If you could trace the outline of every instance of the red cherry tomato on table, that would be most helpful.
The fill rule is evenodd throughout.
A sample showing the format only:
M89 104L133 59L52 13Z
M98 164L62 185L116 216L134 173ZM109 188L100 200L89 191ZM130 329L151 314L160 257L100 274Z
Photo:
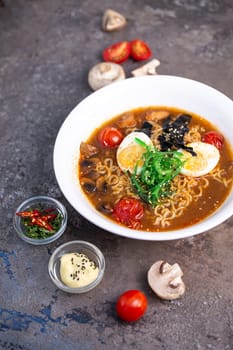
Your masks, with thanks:
M142 218L144 214L144 208L140 200L133 198L123 198L116 204L113 210L113 215L117 221L118 221L127 226L130 228L136 229L140 227L140 221Z
M106 48L103 52L103 57L104 61L108 61L116 63L121 63L127 60L130 55L130 43L126 41L122 42L119 42L112 45Z
M123 320L129 322L133 322L139 320L144 314L147 308L147 300L145 294L138 290L129 290L125 292L118 298L116 305L116 311L119 317Z
M131 49L130 53L132 58L137 61L146 60L151 57L152 53L151 49L149 47L144 41L137 39L136 39L132 41L130 45L131 45Z
M219 133L215 131L211 131L206 133L202 136L202 141L206 143L212 144L213 145L219 150L223 147L224 141L224 137Z
M119 145L123 139L123 136L119 129L112 127L107 126L101 130L98 136L98 139L101 144L105 147L113 148Z

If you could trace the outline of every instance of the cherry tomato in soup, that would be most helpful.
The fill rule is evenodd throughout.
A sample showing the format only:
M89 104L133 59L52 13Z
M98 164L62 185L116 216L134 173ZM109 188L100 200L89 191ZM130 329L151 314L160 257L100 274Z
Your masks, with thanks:
M119 317L123 320L129 322L133 322L139 320L144 314L147 308L147 299L145 295L141 291L137 290L129 290L125 292L118 298L116 305L116 311Z
M140 221L142 218L144 214L144 208L140 200L133 198L123 198L116 204L113 210L113 216L114 216L116 220L129 227L130 228L136 229L140 228Z
M130 55L130 43L126 41L122 41L124 42L119 42L112 45L106 48L103 52L103 57L104 61L108 61L116 63L122 63L127 60Z
M121 131L114 127L107 126L101 130L98 136L98 139L101 144L105 147L113 148L119 145L123 139L123 135L122 135Z
M223 147L224 141L224 137L219 133L215 131L211 131L206 133L202 136L202 141L206 143L212 144L213 145L219 150Z

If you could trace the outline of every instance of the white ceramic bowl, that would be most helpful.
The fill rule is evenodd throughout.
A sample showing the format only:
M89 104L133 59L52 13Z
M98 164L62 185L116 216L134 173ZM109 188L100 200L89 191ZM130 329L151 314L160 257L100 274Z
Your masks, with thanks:
M150 240L172 240L192 236L211 229L229 218L233 213L233 191L228 197L221 207L212 215L195 225L182 229L165 232L146 232L133 230L110 221L92 207L80 187L76 174L76 167L79 154L79 146L81 141L86 141L95 128L100 126L103 122L125 111L139 107L148 106L167 106L176 107L202 116L210 121L219 128L226 138L232 143L233 139L233 101L217 90L202 83L180 77L156 75L158 76L146 76L127 79L123 81L114 83L97 91L86 98L73 109L64 122L57 136L54 149L54 170L59 185L63 193L72 206L87 219L96 225L112 233L135 239Z

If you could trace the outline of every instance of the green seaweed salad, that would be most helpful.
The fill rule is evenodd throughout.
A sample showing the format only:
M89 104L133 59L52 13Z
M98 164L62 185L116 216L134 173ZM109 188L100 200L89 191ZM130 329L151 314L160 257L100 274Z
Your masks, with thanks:
M138 164L136 164L133 172L130 176L130 179L133 186L140 198L154 207L157 205L162 198L171 195L171 183L174 178L179 174L184 163L183 156L181 152L172 150L164 151L159 151L156 147L146 144L141 140L135 137L135 141L146 149L142 156L143 164L142 169L138 170Z

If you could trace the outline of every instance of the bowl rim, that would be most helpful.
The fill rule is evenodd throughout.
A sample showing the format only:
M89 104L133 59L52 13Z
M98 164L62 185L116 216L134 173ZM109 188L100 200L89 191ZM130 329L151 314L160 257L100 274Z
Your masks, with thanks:
M44 195L36 195L38 196L34 196L30 197L19 204L14 213L13 220L13 225L16 232L19 237L24 241L30 244L35 245L42 245L49 244L53 242L59 238L65 231L66 230L68 217L66 208L65 207L61 202L56 199L55 198ZM23 210L23 208L31 207L30 206L31 202L35 203L38 201L45 202L50 202L54 204L52 205L56 206L62 214L63 217L62 222L60 229L51 236L46 238L38 239L31 238L25 235L20 228L19 224L20 222L20 217L17 216L16 213Z
M94 244L87 241L81 240L73 240L62 244L55 249L52 254L49 260L48 265L48 269L49 275L52 281L60 290L73 294L81 294L89 291L93 289L102 281L105 272L106 264L104 255L100 249ZM53 267L55 262L60 258L59 253L66 248L71 247L76 245L81 246L80 250L85 247L92 251L96 255L98 262L99 272L97 278L89 284L85 286L77 288L72 288L65 285L60 279L56 279L53 274ZM66 254L67 253L72 251L67 250ZM56 261L55 259L56 256Z
M59 150L61 146L61 140L64 135L64 130L68 128L73 121L77 113L89 105L107 92L108 95L120 90L123 87L128 89L133 86L134 82L142 84L147 82L151 82L157 80L157 82L163 81L170 82L174 81L189 86L191 84L196 88L200 88L201 91L207 91L210 96L217 97L221 102L221 107L223 103L232 109L233 109L233 101L221 92L206 84L192 79L182 77L167 75L157 75L155 76L146 76L129 78L104 87L90 94L75 106L68 115L61 126L56 138L54 146L53 160L55 176L62 192L66 198L73 207L77 211L89 221L93 224L109 232L125 237L134 239L156 241L173 240L190 237L207 231L215 227L225 221L233 214L232 210L226 210L220 215L216 216L215 221L208 220L219 211L216 211L207 218L208 222L205 220L191 226L182 229L156 232L139 231L127 228L105 217L91 208L91 204L88 203L88 211L84 208L76 203L66 192L63 180L60 175L59 172L58 162ZM227 204L231 195L230 193L220 208ZM83 199L85 198L84 194L80 193ZM88 202L87 197L85 201Z

